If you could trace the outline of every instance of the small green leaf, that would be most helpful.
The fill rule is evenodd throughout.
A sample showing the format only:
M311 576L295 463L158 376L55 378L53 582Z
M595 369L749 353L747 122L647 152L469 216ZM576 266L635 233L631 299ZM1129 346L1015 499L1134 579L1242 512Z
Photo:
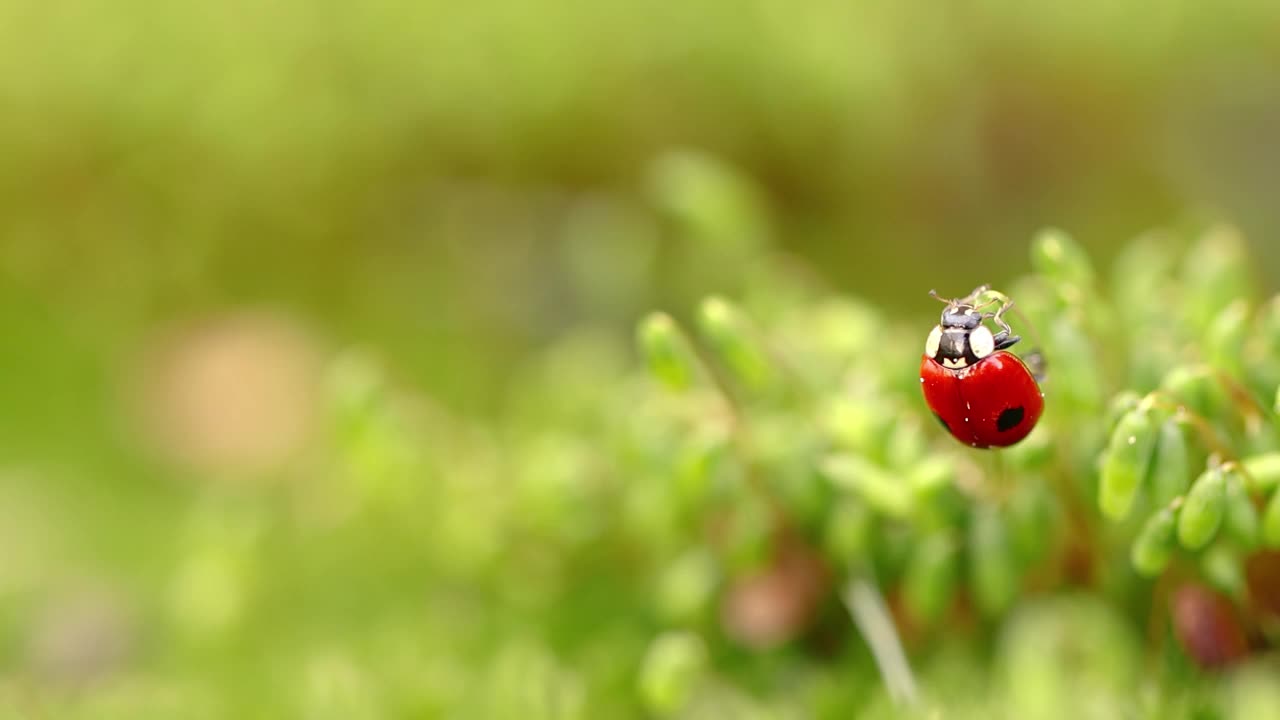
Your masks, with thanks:
M686 705L704 674L708 661L708 652L702 639L694 633L671 631L658 636L650 645L646 653L640 670L638 682L640 694L650 710L659 715L668 715L678 712Z
M1120 420L1126 415L1137 408L1142 399L1140 394L1129 389L1114 396L1108 406L1106 414L1106 425L1108 433L1112 432Z
M731 571L739 571L758 568L766 564L770 555L771 533L773 526L773 517L770 506L762 499L753 493L742 497L734 506L727 533L724 561Z
M1218 590L1240 600L1246 591L1246 582L1243 572L1243 560L1234 548L1222 543L1217 543L1208 549L1201 558L1200 566L1205 579Z
M1160 427L1150 410L1143 405L1122 417L1113 432L1104 458L1100 480L1098 501L1104 515L1113 520L1120 520L1128 514L1150 467L1156 440Z
M970 520L969 535L970 579L971 589L978 608L987 616L996 616L1007 610L1018 590L1018 579L1010 542L1003 519L994 507L984 504L976 507Z
M1220 528L1226 509L1225 477L1219 468L1212 468L1202 473L1192 486L1179 512L1178 523L1178 538L1183 547L1193 551L1201 549L1211 541Z
M1247 301L1240 299L1231 303L1218 314L1209 325L1205 339L1206 352L1213 365L1238 376L1242 371L1242 362L1245 342L1249 332L1249 305Z
M762 392L774 384L775 376L773 364L760 341L753 324L741 309L721 297L710 297L702 303L698 316L699 326L710 341L711 345L734 379L749 391Z
M955 476L955 463L952 458L942 455L932 455L925 458L910 469L908 478L918 502L928 502L937 493L954 482Z
M1144 577L1154 577L1160 574L1168 564L1176 544L1176 513L1170 508L1166 507L1153 514L1144 524L1131 548L1131 561L1136 571Z
M1243 480L1238 471L1232 469L1224 470L1225 490L1225 513L1223 522L1224 532L1243 548L1254 549L1259 541L1260 529L1259 515L1248 493Z
M913 495L911 486L864 458L848 454L836 454L828 457L821 465L822 474L838 486L852 490L879 512L896 517L905 517L911 512Z
M1135 324L1147 324L1167 315L1167 310L1162 303L1152 303L1152 298L1164 296L1163 290L1170 284L1175 262L1172 239L1159 232L1144 233L1118 251L1110 275L1112 281L1111 294L1118 311L1122 313L1126 321Z
M673 622L686 622L696 618L711 604L718 580L718 571L714 557L706 548L695 548L684 553L662 572L657 583L657 596L658 606L664 617Z
M927 460L924 432L918 419L913 417L897 419L894 423L884 450L884 463L887 468L904 469Z
M885 421L883 416L875 411L875 401L851 398L844 395L837 395L825 401L818 418L819 425L835 447L867 453L883 448L887 445L892 432L892 424Z
M1170 371L1165 377L1162 383L1163 390L1201 417L1211 418L1217 416L1228 406L1228 402L1212 368L1200 366L1179 366Z
M1246 480L1250 485L1250 491L1257 494L1266 494L1280 485L1280 452L1271 452L1244 459L1242 463Z
M371 427L377 423L378 414L385 397L385 380L382 369L374 358L364 351L356 350L346 350L335 359L329 367L326 379L329 402L338 431L346 442L354 444L366 442Z
M1191 460L1188 445L1182 424L1175 418L1169 418L1161 427L1150 475L1151 479L1151 499L1154 506L1166 506L1186 491L1191 478Z
M1087 287L1093 282L1094 272L1087 253L1066 233L1062 230L1050 228L1041 231L1032 242L1031 259L1033 268L1043 276L1057 283L1083 289Z
M1257 321L1257 331L1263 341L1263 345L1271 355L1280 355L1280 294L1272 298L1260 309Z
M824 544L828 552L843 565L847 565L863 557L870 551L875 520L874 513L866 503L854 497L844 497L839 499L827 519L824 536Z
M1066 313L1060 318L1056 318L1047 331L1047 352L1052 364L1049 369L1053 403L1061 412L1072 413L1076 416L1100 417L1105 409L1106 385L1100 364L1096 362L1055 362L1053 358L1069 358L1083 353L1096 358L1105 352L1082 325L1084 318L1077 317L1078 313Z
M1024 471L1032 471L1044 469L1054 458L1055 447L1052 441L1052 433L1047 430L1045 425L1041 424L1034 429L1026 438L1017 444L1003 451L1011 467Z
M729 441L729 430L720 423L710 423L692 430L681 440L672 453L671 483L674 499L682 509L698 510L712 493L716 472L732 458L728 449Z
M1187 295L1184 307L1191 325L1198 330L1206 328L1218 314L1232 302L1243 295L1247 295L1252 285L1249 259L1243 239L1236 228L1226 225L1218 225L1207 230L1184 257L1183 287Z
M927 624L933 624L946 609L951 600L956 580L956 546L952 538L945 533L936 533L926 537L917 545L909 559L903 586L903 596L907 607L915 618Z
M1060 509L1044 481L1022 483L1013 493L1006 504L1010 539L1018 561L1023 566L1038 563L1055 541L1055 533L1049 529L1058 521L1054 514Z
M1267 547L1274 548L1280 548L1280 491L1273 491L1264 511L1262 521L1262 538Z
M1230 715L1225 716L1231 720L1262 719L1273 720L1280 705L1280 684L1276 680L1276 669L1272 658L1264 658L1254 662L1243 662L1232 668L1228 681L1221 689L1222 705L1231 709ZM1205 713L1206 717L1213 713Z
M655 312L646 317L639 325L637 331L638 345L652 375L668 388L678 391L688 389L699 375L699 365L697 357L688 341L672 318L665 313Z
M653 166L651 176L651 195L656 205L679 226L685 237L703 248L714 251L709 257L725 260L741 260L757 253L766 247L769 237L769 220L758 190L745 174L711 156L693 151L673 151L661 157ZM713 272L720 268L701 268L702 273Z

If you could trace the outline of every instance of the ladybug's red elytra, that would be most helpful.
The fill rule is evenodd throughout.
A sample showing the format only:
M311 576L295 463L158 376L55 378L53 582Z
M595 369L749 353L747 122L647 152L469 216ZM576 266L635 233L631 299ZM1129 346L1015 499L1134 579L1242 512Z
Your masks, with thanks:
M944 300L931 290L931 295L947 304L939 324L928 334L920 371L920 381L926 403L941 423L957 440L976 448L1006 447L1019 442L1031 432L1043 412L1043 395L1035 376L1022 359L1007 350L1021 339L1012 332L1003 316L1014 304L1008 297L983 284L964 298ZM990 319L999 329L995 333L983 323ZM999 306L993 311L983 312L992 305Z

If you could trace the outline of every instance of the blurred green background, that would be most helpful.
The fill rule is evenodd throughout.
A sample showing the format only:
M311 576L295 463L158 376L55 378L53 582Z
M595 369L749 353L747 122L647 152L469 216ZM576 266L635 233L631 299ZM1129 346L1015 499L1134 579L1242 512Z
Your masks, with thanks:
M660 306L684 313L696 297L737 287L732 267L682 267L661 178L673 151L703 152L737 169L767 213L771 236L833 288L850 291L927 330L936 310L925 290L956 294L1024 271L1026 238L1045 224L1068 228L1105 266L1115 245L1149 229L1230 218L1251 242L1266 291L1280 278L1280 141L1280 6L1270 2L1065 3L623 2L233 2L206 4L87 0L55 5L0 2L0 568L0 681L21 713L47 691L120 693L86 716L172 716L172 708L201 706L213 717L241 711L256 697L265 718L295 715L293 682L318 716L419 660L428 669L422 716L449 706L433 688L462 684L523 621L517 614L451 621L486 606L433 607L427 622L417 600L437 576L427 529L406 520L328 531L313 545L280 539L268 553L245 550L275 526L260 518L285 494L309 518L343 514L342 508L307 504L309 478L330 474L317 430L335 353L355 346L449 425L447 446L461 464L483 465L509 441L488 419L511 412L514 387L531 382L530 355L570 331L626 339L643 310ZM245 561L270 589L258 605L218 594ZM630 612L612 578L580 617ZM396 670L368 670L359 653L395 658ZM347 593L315 593L330 577Z

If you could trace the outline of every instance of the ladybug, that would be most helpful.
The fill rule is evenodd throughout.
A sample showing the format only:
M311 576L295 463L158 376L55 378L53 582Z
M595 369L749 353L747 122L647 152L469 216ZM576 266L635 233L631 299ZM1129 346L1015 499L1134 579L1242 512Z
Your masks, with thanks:
M920 381L926 403L945 429L958 440L975 448L1005 447L1017 443L1029 434L1041 416L1044 400L1036 376L1022 359L1007 350L1021 339L1013 333L1003 316L1013 305L1012 300L984 284L962 299L945 300L932 291L931 295L947 304L940 321L927 336L920 371ZM999 329L995 334L983 322L991 319ZM983 308L1000 303L995 312L983 312Z

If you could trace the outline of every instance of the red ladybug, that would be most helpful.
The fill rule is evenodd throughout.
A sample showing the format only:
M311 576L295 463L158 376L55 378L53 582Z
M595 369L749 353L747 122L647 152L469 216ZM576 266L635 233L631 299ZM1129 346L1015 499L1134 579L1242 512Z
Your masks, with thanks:
M927 338L920 371L920 381L926 403L945 428L957 439L976 448L1005 447L1017 443L1029 434L1036 424L1043 410L1043 394L1033 373L1021 359L1006 350L1020 340L1011 330L1002 315L1012 307L1012 300L982 285L965 298L949 300L940 321ZM1000 328L995 334L982 323L989 318ZM1000 302L995 312L982 312L982 308ZM985 294L987 302L977 304Z

